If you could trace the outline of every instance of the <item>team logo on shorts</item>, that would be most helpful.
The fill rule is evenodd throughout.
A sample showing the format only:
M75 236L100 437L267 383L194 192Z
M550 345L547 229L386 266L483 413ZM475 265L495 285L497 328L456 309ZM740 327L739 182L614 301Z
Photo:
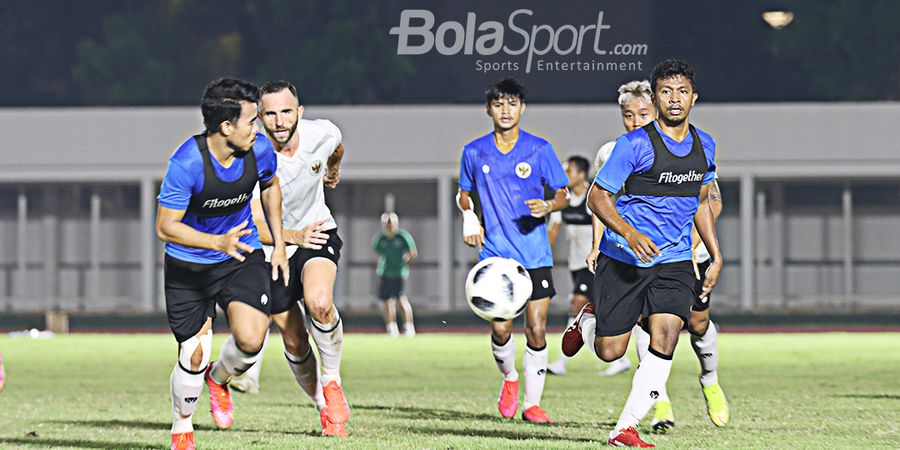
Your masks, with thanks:
M488 174L490 171L490 167L486 164L482 166L482 171L484 174Z
M519 178L524 179L528 178L532 174L532 169L530 165L526 162L520 162L516 167L516 174Z
M310 166L310 174L314 176L319 174L321 171L323 166L323 162L320 160L315 160Z
M266 294L262 294L261 298L260 296L260 301L262 305L266 305L268 302L268 297Z
M549 284L548 280L544 279L541 283L542 287L546 289L549 288Z
M579 286L579 290L582 292L587 292L587 285L583 283L582 282Z
M327 250L330 254L334 255L335 253L332 247L328 245Z

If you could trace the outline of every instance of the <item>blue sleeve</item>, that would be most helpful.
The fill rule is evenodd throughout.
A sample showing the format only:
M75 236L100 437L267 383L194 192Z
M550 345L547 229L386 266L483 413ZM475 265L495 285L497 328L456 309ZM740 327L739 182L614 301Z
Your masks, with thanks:
M186 210L189 204L193 191L193 186L199 177L191 175L176 159L170 159L169 165L161 184L160 192L157 198L160 206L175 210Z
M633 173L636 166L636 157L634 148L628 139L623 135L616 140L615 146L609 158L603 165L595 177L594 183L606 190L614 194L620 191L628 177Z
M540 155L541 173L545 184L555 191L563 188L568 185L568 177L551 144L546 143L542 150Z
M471 192L474 184L474 176L472 169L471 152L468 148L464 148L463 150L460 167L459 186L460 189Z
M276 172L277 168L277 160L274 148L270 140L263 135L258 133L257 143L254 147L255 154L257 161L257 165L258 177L260 182L267 182L272 179Z
M702 182L704 185L715 181L716 177L716 172L717 168L715 162L716 142L710 137L708 144L703 146L705 151L705 155L707 159L708 168Z

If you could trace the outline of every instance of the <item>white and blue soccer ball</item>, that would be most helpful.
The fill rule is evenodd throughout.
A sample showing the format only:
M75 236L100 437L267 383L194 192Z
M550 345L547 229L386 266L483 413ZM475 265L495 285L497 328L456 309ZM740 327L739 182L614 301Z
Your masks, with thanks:
M511 320L518 316L524 311L532 293L532 282L528 272L520 263L512 259L499 257L491 257L481 261L470 270L466 280L465 291L468 303L475 314L488 321L502 321Z

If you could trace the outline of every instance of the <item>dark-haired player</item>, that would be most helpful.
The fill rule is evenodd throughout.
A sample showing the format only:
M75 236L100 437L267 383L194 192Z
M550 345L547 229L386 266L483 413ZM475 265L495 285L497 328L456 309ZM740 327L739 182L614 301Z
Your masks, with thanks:
M593 215L587 207L587 194L589 186L587 179L590 172L590 162L582 156L573 156L568 159L565 168L568 177L569 205L562 210L551 214L548 229L551 246L555 240L564 223L568 249L568 266L572 281L572 290L569 297L569 318L567 327L573 323L574 318L584 305L589 302L593 284L593 275L589 270L583 255L590 251L593 239L592 220ZM566 375L569 358L561 354L558 359L548 365L548 372L555 375Z
M341 161L344 151L341 131L331 122L324 119L310 120L302 119L304 108L295 86L286 81L273 81L262 86L259 116L267 137L273 142L278 163L277 173L282 195L284 239L287 244L288 264L291 276L288 285L273 284L273 319L281 330L285 348L285 357L298 383L313 400L319 410L323 436L346 436L350 410L342 388L340 369L342 357L343 327L337 310L333 303L333 291L343 242L337 233L337 225L325 201L324 187L335 188L340 180ZM298 304L301 299L309 318L310 331L321 360L321 375L307 336L302 312ZM264 231L259 234L267 253L271 252L272 237ZM254 199L254 219L259 223L263 217Z
M467 244L480 250L479 259L498 256L516 260L528 270L533 284L533 293L525 311L525 332L527 344L523 364L525 387L523 419L534 423L554 423L539 405L542 396L548 360L545 336L546 322L550 299L555 293L551 271L553 262L544 217L568 205L566 185L568 181L553 147L545 140L519 129L519 121L525 110L525 88L515 79L504 79L492 85L486 92L486 113L492 119L494 131L467 144L463 150L460 171L458 205L463 213L463 236ZM503 418L513 418L518 408L518 374L515 367L516 353L512 332L513 321L492 322L491 340L494 358L503 377L498 407ZM473 209L472 194L477 194L481 205L483 225ZM543 200L545 186L556 192L554 198L548 201Z
M713 423L720 427L728 424L729 412L727 401L718 381L717 370L718 364L717 327L709 320L709 303L711 296L701 299L698 295L694 302L688 327L691 337L692 347L701 365L701 374L700 381L707 404L707 411ZM651 87L649 81L632 81L619 87L618 102L620 106L623 123L627 133L637 129L656 119L656 109L653 104ZM673 426L675 422L671 401L664 386L657 399L651 424L655 430L664 430ZM695 259L698 266L695 290L700 293L710 259L710 256L694 227L692 238L695 249ZM635 340L639 360L646 356L650 343L650 336L639 326L635 326L632 331ZM710 184L708 200L716 222L722 210L721 194L716 180ZM589 263L595 263L599 252L599 243L605 227L595 215L594 220L594 243L591 254L588 258ZM625 355L612 363L601 373L612 375L629 369L631 364ZM595 166L598 170L609 157L615 145L615 140L601 147L595 159Z
M275 151L268 139L257 133L256 116L260 90L249 83L234 79L221 79L211 83L206 89L201 103L205 132L188 139L171 156L158 198L157 234L165 243L165 292L168 321L179 345L179 355L170 380L173 408L172 449L194 449L192 420L205 378L209 389L213 420L220 429L229 428L233 422L233 408L227 386L229 379L247 370L259 357L269 323L271 280L279 279L279 269L286 284L289 276L281 223L281 191L277 180ZM260 250L258 231L251 218L250 197L257 182L262 188L261 200L274 246L270 268ZM216 314L216 302L227 313L232 332L224 343L218 361L209 363L212 341L212 322Z
M600 256L597 262L593 303L587 304L563 338L563 353L573 356L586 342L603 361L613 361L625 353L635 321L641 316L651 337L650 348L635 373L630 394L616 425L609 435L609 445L652 447L640 439L635 427L654 404L671 371L672 358L681 329L689 322L691 307L696 296L692 253L691 230L694 225L713 257L699 298L706 298L716 283L722 268L722 260L708 198L709 186L715 179L715 143L711 137L689 124L689 113L698 96L694 83L694 71L688 64L676 60L666 60L656 66L651 75L651 85L658 114L658 120L618 138L614 150L595 178L588 202L591 209L607 227L600 245ZM624 188L624 192L614 204L612 198Z

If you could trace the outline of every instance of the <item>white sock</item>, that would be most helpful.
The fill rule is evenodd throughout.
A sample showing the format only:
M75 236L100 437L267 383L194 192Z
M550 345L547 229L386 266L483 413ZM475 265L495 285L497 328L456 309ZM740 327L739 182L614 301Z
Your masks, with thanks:
M595 355L597 355L595 345L596 317L591 314L583 314L579 324L579 328L581 331L582 337L587 348Z
M233 336L229 335L222 347L220 354L220 358L213 366L210 372L211 378L217 383L222 384L226 384L230 381L232 377L237 376L245 372L255 363L260 359L262 353L261 351L254 354L249 354L245 353L238 348L236 344Z
M518 381L518 374L515 367L516 357L516 352L514 339L511 335L509 339L504 345L498 345L491 339L492 352L496 363L505 381Z
M636 426L658 400L659 394L665 385L671 370L672 362L671 358L667 359L662 358L651 350L640 364L633 377L632 388L622 412L614 429L609 437L613 437L620 429Z
M647 356L650 344L650 335L643 328L636 324L632 329L632 333L635 338L635 346L639 359L639 363ZM659 397L657 398L657 402L670 402L665 384L659 392Z
M392 336L396 336L399 335L399 331L398 324L395 322L391 322L386 325L386 330L388 334Z
M635 338L635 347L638 357L639 363L646 357L650 344L650 335L645 331L639 325L635 325L632 330L632 333Z
M189 432L193 432L192 420L192 416L196 409L204 383L204 378L205 366L199 372L189 372L182 368L180 364L176 364L170 378L170 394L173 405L173 422L171 434L176 434Z
M212 329L205 334L191 338L179 344L179 356L170 378L170 395L173 405L173 425L171 430L172 434L184 433L193 431L192 416L196 409L204 382L204 374L210 357L212 344ZM192 371L191 359L199 349L201 358L197 371Z
M691 335L691 344L699 360L701 368L700 382L702 386L707 387L717 383L718 352L717 339L718 334L716 325L711 320L704 335L698 337Z
M312 325L311 334L318 350L322 367L321 382L324 386L333 381L341 386L340 365L341 367L342 350L343 328L337 309L332 306L334 309L334 321L329 324L321 324L310 317L310 321Z
M526 346L523 362L523 368L525 383L524 410L540 404L545 382L549 353L546 344L543 349L536 350L527 345Z
M284 354L290 368L298 384L304 391L315 403L317 410L321 411L325 406L322 384L318 381L319 369L315 355L311 348L304 357L297 357L285 351Z

